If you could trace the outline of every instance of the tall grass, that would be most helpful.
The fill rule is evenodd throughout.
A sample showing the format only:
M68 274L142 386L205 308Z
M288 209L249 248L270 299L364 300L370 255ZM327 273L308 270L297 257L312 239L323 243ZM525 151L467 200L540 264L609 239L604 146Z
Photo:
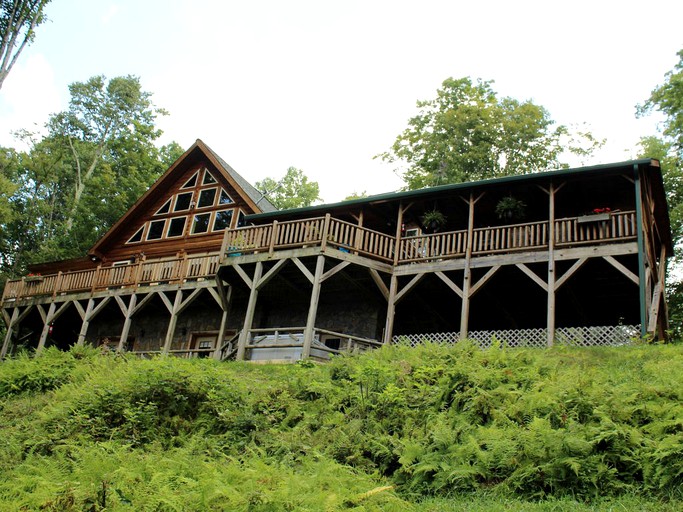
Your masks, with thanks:
M22 357L0 364L0 510L561 510L597 510L635 507L654 510L674 510L683 501L683 345L582 349L525 350L479 349L464 342L457 346L387 347L362 356L336 358L331 364L267 365L176 359L135 360L82 347L66 353L50 350L36 360Z

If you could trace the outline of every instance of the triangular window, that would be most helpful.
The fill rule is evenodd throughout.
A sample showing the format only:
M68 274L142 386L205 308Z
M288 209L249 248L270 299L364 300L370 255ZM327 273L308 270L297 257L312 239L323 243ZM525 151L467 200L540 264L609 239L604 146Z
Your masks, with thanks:
M181 188L183 189L192 188L196 186L197 182L198 172L196 172Z
M221 189L221 193L220 195L218 204L221 205L233 203L233 201L224 189Z
M237 226L238 227L242 227L246 225L245 216L245 214L240 210L238 215Z
M142 226L128 241L127 243L136 243L141 241L144 229L144 226Z
M213 176L208 170L205 170L205 172L202 183L204 185L214 184L218 182L216 180Z
M170 209L172 198L169 198L156 212L154 215L160 215L168 213Z

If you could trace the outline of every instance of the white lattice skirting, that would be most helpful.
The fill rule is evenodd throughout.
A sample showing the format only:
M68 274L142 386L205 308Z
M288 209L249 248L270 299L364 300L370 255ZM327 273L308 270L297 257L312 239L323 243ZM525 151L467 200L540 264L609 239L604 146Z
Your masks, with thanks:
M619 325L614 326L568 327L555 329L554 345L577 346L589 347L594 346L618 346L630 344L640 338L640 325ZM544 327L534 329L524 329L477 331L469 332L468 339L474 340L483 348L487 348L497 342L509 347L528 347L543 348L547 346L547 331ZM459 341L459 333L429 333L425 334L395 335L392 339L393 343L407 343L413 346L423 343L453 344Z

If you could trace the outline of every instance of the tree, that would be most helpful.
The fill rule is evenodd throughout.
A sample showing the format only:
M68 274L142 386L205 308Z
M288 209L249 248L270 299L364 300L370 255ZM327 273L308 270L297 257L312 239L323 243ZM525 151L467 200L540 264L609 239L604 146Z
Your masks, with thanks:
M680 277L681 262L683 262L683 49L677 53L679 61L672 70L666 74L664 83L655 88L645 103L637 107L637 116L643 116L657 110L665 116L662 125L661 137L651 136L642 138L640 144L642 156L660 159L670 216L674 249L673 265L669 265L667 279L669 283L667 287L667 300L669 307L670 323L674 331L674 336L680 339L683 333L683 281Z
M411 189L490 178L507 175L529 173L563 166L560 158L565 150L584 155L590 154L600 143L589 134L575 134L573 140L566 126L556 126L545 109L529 101L522 102L508 97L498 98L492 87L492 81L450 78L444 81L434 100L418 101L418 114L409 120L408 127L396 139L390 150L377 156L385 161L407 165L402 171L407 188Z
M36 27L45 21L44 8L51 0L0 0L0 90L5 79L16 62L23 49L34 40Z
M0 269L16 276L30 263L82 256L183 151L175 142L160 148L154 144L162 132L155 127L156 115L166 113L151 104L150 94L141 90L138 79L133 77L117 77L108 82L104 77L94 77L86 82L71 84L70 90L72 94L69 110L50 116L47 136L43 137L24 131L17 134L31 149L26 152L6 151L1 162L16 189L9 199L14 215L3 226L3 244L0 248Z
M289 209L310 206L316 201L320 200L319 193L319 185L316 181L311 181L304 175L303 171L294 167L289 167L284 177L278 180L268 177L261 181L255 183L255 185L274 206L279 209Z
M359 192L355 191L343 199L343 201L347 201L365 198L368 197L367 191L363 190L365 191Z

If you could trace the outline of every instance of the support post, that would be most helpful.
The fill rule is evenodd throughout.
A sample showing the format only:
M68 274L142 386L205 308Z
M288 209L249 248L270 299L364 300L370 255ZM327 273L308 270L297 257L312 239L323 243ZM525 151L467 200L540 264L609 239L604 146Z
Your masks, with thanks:
M165 356L169 353L171 345L177 322L178 315L182 301L182 290L177 290L170 318L164 345L162 352Z
M231 302L232 290L232 286L228 286L226 294L222 306L222 313L218 336L217 337L215 350L213 355L214 359L221 360L221 348L223 344L225 337L225 329L227 325L227 320L228 320Z
M390 280L390 286L387 301L387 313L385 326L383 343L386 345L390 344L393 336L393 331L395 312L395 307L398 284L398 277L392 274Z
M83 345L86 337L94 305L94 299L90 298L87 306L79 333L77 341L77 345Z
M310 357L311 349L314 336L314 331L321 286L321 279L324 269L325 257L322 255L317 256L316 269L312 286L311 296L306 326L304 332L302 355L302 359L306 359Z
M7 331L4 340L1 352L0 353L0 360L5 358L9 348L9 346L13 332L13 330L18 321L19 313L19 309L15 307L12 314L11 319L7 327Z
M548 191L549 197L549 213L548 244L549 251L548 262L547 295L547 346L550 347L554 344L556 314L555 316L556 296L556 271L554 246L555 242L555 185L551 183Z
M246 345L250 338L250 331L252 327L258 294L258 282L261 278L263 269L263 264L259 260L256 264L253 278L251 281L250 293L242 331L241 331L238 342L238 350L236 356L236 360L244 360L246 353Z
M471 265L474 222L474 207L476 202L472 193L470 193L469 202L468 225L468 230L464 269L464 273L462 291L462 300L460 324L460 339L466 339L468 335L469 327L470 292L471 286Z
M119 341L117 348L117 352L121 352L126 345L132 321L133 312L135 308L137 302L137 298L136 294L132 294L130 298L129 304L127 308L126 307L124 322Z
M638 254L639 286L641 337L645 337L647 333L648 321L646 305L646 271L645 266L643 218L642 195L639 168L637 164L633 164L636 219L636 225Z
M56 303L52 302L49 307L48 312L46 316L45 321L42 332L40 337L38 346L36 350L36 354L39 354L43 349L47 339L49 332L50 324L52 321L56 307Z

